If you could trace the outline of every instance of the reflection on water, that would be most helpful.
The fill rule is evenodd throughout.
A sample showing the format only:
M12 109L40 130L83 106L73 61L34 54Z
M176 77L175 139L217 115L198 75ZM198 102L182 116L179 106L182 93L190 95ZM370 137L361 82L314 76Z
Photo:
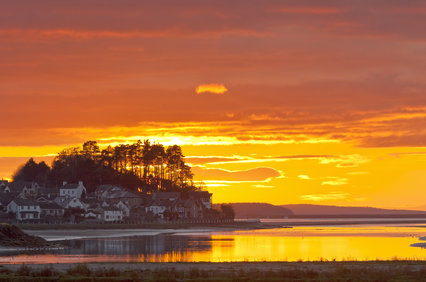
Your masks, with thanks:
M290 261L337 260L384 260L403 259L426 260L426 249L414 246L421 242L418 238L426 233L424 226L403 227L399 226L359 226L331 227L300 227L289 229L274 229L249 231L217 232L190 234L145 236L103 239L84 239L64 241L67 249L34 253L7 254L2 253L0 257L0 263L51 263L119 261L126 262L172 262L181 261L190 262L205 261L216 262L239 261Z

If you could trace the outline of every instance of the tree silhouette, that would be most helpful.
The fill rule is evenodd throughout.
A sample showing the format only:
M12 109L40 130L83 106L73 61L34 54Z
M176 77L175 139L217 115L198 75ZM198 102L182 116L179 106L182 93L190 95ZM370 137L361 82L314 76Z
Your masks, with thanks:
M83 181L90 192L101 184L116 184L125 186L138 191L142 191L146 193L156 191L192 191L196 190L192 182L193 174L190 167L185 162L181 147L177 145L169 146L166 150L162 144L156 143L152 144L147 138L144 142L139 141L133 144L120 144L114 147L109 146L101 150L96 141L87 141L81 147L72 147L63 150L54 158L51 169L43 162L38 164L31 159L15 173L14 180L35 181L53 186L59 186L64 181L72 182Z

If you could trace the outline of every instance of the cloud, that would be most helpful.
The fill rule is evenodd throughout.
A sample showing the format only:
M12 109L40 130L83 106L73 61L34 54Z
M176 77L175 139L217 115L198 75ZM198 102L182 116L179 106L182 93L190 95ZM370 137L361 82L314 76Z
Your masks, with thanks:
M321 182L321 185L328 185L335 186L346 185L348 180L347 178L332 177L328 177L330 180L325 181Z
M350 193L334 192L330 193L318 194L308 194L300 196L301 201L302 200L309 201L319 201L336 200L340 200L347 199L350 195Z
M305 180L310 180L311 178L307 175L298 175L298 178Z
M260 167L252 169L246 170L235 170L237 171L222 169L213 169L207 168L193 167L192 170L198 180L212 180L216 182L219 181L241 181L245 182L250 181L268 181L269 179L281 177L283 176L281 172L273 168L265 167Z
M198 94L206 93L219 94L224 94L229 90L222 84L213 83L209 84L202 84L197 87L195 91Z
M200 164L217 163L223 163L236 161L248 159L247 157L239 156L192 156L188 156L184 158L187 163L188 163L196 165Z
M276 186L270 185L256 184L257 185L252 185L252 187L259 188L276 188Z

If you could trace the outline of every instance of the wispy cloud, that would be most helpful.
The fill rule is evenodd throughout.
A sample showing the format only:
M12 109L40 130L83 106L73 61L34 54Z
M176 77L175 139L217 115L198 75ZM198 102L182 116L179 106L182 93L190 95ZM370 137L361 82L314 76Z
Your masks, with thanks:
M298 175L298 178L304 180L310 180L311 178L307 175Z
M322 180L321 185L326 185L337 186L344 185L348 184L348 180L347 178L333 177L326 177L330 180L323 181Z
M270 185L256 184L254 185L252 185L252 187L259 188L276 188L276 186Z
M225 94L228 90L224 84L212 83L208 84L202 84L198 86L197 87L195 91L198 94L206 93L219 94Z
M340 200L347 199L350 195L350 193L334 192L333 193L315 194L308 194L300 196L301 201L302 200L309 201L321 201L336 200Z
M281 172L273 168L267 167L259 167L251 169L245 170L231 170L215 168L209 168L193 167L193 171L197 179L205 181L206 180L218 180L241 181L268 181L269 179L281 177L283 176Z

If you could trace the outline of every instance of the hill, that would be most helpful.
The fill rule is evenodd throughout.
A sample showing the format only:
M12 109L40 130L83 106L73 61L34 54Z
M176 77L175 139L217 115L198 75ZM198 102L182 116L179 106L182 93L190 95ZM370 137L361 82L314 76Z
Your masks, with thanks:
M334 206L322 205L300 204L294 204L290 205L281 205L280 207L286 208L292 211L296 215L344 215L348 216L361 215L373 215L377 216L396 215L426 215L426 211L408 210L386 209L375 208L371 207L354 207Z
M271 204L263 203L230 203L235 212L235 218L283 218L291 216L293 214L292 211L284 207L276 206Z

